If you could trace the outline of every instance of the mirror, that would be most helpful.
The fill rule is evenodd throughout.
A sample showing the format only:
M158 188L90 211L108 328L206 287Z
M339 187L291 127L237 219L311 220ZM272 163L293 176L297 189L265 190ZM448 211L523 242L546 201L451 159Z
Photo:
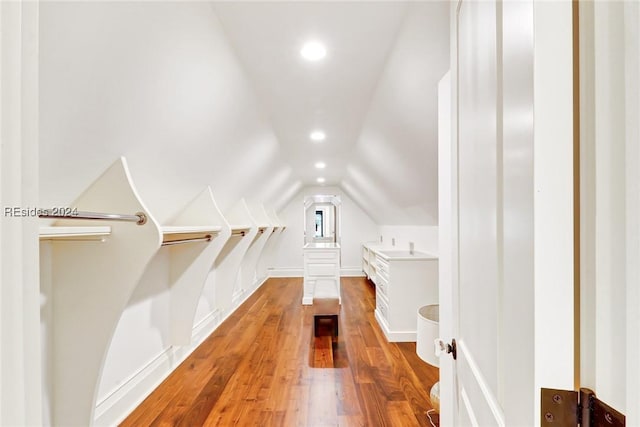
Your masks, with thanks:
M340 196L326 195L316 195L314 196L306 196L304 203L304 243L340 243L340 207L341 203Z

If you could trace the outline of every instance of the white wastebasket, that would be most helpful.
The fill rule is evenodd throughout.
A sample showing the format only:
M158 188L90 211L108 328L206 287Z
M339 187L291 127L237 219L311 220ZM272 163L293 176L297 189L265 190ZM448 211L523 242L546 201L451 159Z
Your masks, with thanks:
M435 355L434 342L439 335L439 304L422 306L418 309L417 324L417 337L416 350L419 357L430 365L439 367L439 358Z

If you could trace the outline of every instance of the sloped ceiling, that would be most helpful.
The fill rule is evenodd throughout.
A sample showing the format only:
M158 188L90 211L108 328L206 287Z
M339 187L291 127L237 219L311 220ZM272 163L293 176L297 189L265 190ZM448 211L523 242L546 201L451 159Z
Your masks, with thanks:
M411 5L379 81L360 133L340 184L343 189L363 207L375 207L370 213L380 224L437 225L438 200L437 141L437 84L449 68L449 3L431 2Z
M269 119L227 40L209 2L42 2L40 14L40 206L68 206L98 176L120 156L126 156L136 188L152 214L162 223L167 221L209 184L220 208L224 214L242 197L262 202L267 206L285 203L282 198L299 190L301 184L294 174L271 127Z
M46 2L40 7L40 206L61 206L71 203L97 176L122 154L128 159L134 180L143 199L162 223L210 184L223 213L243 196L280 210L304 187L315 185L315 178L323 174L328 184L342 187L378 224L432 224L437 222L437 132L436 128L437 82L448 67L448 2L197 2ZM303 43L312 37L327 43L327 58L317 63L302 62L299 52ZM328 135L323 143L311 143L308 134L319 127ZM312 165L323 160L327 168L319 172Z
M403 2L331 2L229 3L213 3L214 10L269 116L275 133L294 172L304 186L314 185L318 176L325 177L328 185L338 185L380 224L437 224L437 84L448 68L449 50L448 2L407 3ZM327 45L327 58L311 64L300 57L299 51L306 40L321 40ZM323 129L328 137L323 143L313 143L309 138L310 131L317 128ZM328 166L322 171L313 168L316 161L324 161Z

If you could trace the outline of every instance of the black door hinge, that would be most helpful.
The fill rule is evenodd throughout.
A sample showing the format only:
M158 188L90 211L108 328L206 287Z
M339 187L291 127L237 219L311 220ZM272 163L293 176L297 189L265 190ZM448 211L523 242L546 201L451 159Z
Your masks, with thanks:
M579 392L566 390L548 389L542 388L541 393L541 427L624 427L626 422L624 415L598 399L593 391L582 387Z

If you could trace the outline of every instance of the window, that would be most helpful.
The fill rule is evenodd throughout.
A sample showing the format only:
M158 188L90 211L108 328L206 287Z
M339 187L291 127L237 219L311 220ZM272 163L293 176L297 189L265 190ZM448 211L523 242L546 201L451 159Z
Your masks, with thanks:
M324 228L323 223L323 211L321 210L316 210L315 215L315 237L324 237L323 232Z

